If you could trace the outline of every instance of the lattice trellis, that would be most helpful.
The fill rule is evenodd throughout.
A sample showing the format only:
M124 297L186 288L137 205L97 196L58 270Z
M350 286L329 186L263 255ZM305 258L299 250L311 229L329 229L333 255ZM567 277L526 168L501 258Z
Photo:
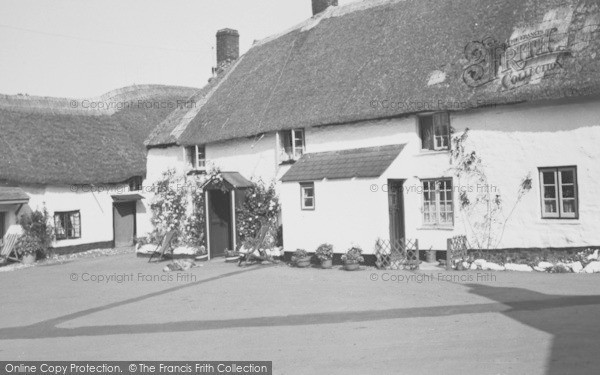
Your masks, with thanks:
M447 250L447 260L446 265L448 269L451 269L455 261L459 260L468 259L468 244L467 237L463 235L459 235L448 239Z
M396 241L392 241L379 239L376 243L375 251L376 259L376 266L381 269L389 269L396 270L401 269L414 270L419 269L419 254L418 239L411 239Z

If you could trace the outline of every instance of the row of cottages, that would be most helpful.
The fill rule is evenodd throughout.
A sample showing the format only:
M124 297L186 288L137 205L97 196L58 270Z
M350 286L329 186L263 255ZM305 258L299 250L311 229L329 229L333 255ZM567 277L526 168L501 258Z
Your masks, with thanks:
M97 248L132 245L136 233L148 231L142 224L148 222L148 202L143 201L144 192L142 182L146 174L146 150L143 143L155 125L164 119L178 105L184 106L187 99L195 90L183 87L152 85L138 85L115 90L96 98L74 99L39 97L24 95L0 95L0 239L8 232L21 229L16 220L21 214L46 208L54 224L56 239L53 246L58 253Z
M154 131L148 141L148 177L155 178L168 167L184 172L202 171L208 162L245 179L276 180L282 206L283 239L286 252L301 248L313 252L320 243L332 243L337 254L359 245L366 254L373 254L377 240L417 239L420 249L446 250L449 237L467 234L472 245L484 248L565 248L600 245L600 148L600 8L597 0L496 0L416 1L374 0L337 7L335 1L313 0L314 16L287 31L258 42L243 56L237 56L238 32L222 29L217 35L220 74L198 94L193 110L175 112ZM208 198L209 248L214 257L235 244L234 211L226 208L235 205L235 188L230 192L216 192Z

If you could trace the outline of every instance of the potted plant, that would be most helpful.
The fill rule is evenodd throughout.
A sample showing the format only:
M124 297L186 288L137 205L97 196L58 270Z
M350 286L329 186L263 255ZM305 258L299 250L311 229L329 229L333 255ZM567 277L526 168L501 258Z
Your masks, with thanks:
M295 267L305 268L309 266L310 266L310 260L311 258L307 252L303 249L297 249L292 257L292 262L297 266Z
M316 253L317 258L319 259L321 263L321 267L325 269L329 269L332 268L333 248L333 246L329 244L322 244L317 248Z
M18 254L24 264L32 264L36 262L37 256L37 252L41 250L42 247L40 241L31 234L27 233L19 238L15 246Z
M431 249L426 251L426 262L428 263L432 263L436 261L436 250L431 250Z
M362 254L362 249L358 247L351 247L347 252L347 253L342 256L342 260L344 263L344 268L349 271L358 270L360 263L364 261Z

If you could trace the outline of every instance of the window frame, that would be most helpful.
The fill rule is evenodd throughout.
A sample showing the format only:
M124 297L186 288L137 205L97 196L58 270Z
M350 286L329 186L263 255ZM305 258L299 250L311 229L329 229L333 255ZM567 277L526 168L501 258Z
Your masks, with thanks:
M423 226L428 227L453 228L455 224L455 207L454 200L455 200L453 179L450 177L443 177L439 178L420 179L422 188L423 186L422 211L422 220ZM438 182L450 182L449 190L444 188L444 194L449 191L451 195L450 202L451 211L444 211L444 213L451 215L451 222L442 222L441 219L441 200L439 199L439 195L442 190L438 190ZM433 183L435 188L433 191L435 199L435 222L430 221L426 221L425 216L426 212L425 207L428 202L425 197L425 183ZM430 194L433 190L427 190ZM444 203L448 202L448 200L444 199ZM430 211L428 215L432 215Z
M128 182L129 191L132 192L138 192L143 190L143 178L140 176L135 176L131 178L130 178Z
M57 241L62 240L80 239L82 236L82 226L81 215L80 210L72 210L70 211L55 211L54 214L55 236ZM70 215L75 214L78 216L79 226L77 236L69 236L68 227L63 228L65 235L60 235L57 230L58 226L56 225L57 221L57 216L64 216L68 218L71 223L71 227L73 228L72 221ZM66 222L65 220L61 220L61 222Z
M314 182L304 182L300 183L300 204L301 210L306 211L314 211L316 207L316 197L315 186ZM312 206L309 206L305 205L305 194L304 194L307 189L311 189L312 191L312 197L308 197L308 198L312 198Z
M201 171L206 170L207 159L206 158L206 145L194 145L187 147L187 152L188 162L191 166L193 170L199 170Z
M306 147L305 130L302 128L297 128L293 129L287 130L280 132L280 154L284 160L281 160L282 163L298 160L306 151ZM290 141L291 145L286 145L286 138ZM297 146L297 141L300 141L301 146ZM288 148L291 146L291 149Z
M436 112L432 113L424 114L418 116L418 130L421 141L421 151L446 151L450 150L450 142L451 124L449 112ZM423 123L424 119L431 119L431 139L427 141L432 143L432 148L426 148L425 145L426 140L424 137ZM446 145L438 146L437 144L438 137ZM437 131L446 127L446 132L441 132L438 136Z
M579 219L579 202L577 166L544 167L538 167L538 173L540 192L540 210L542 219L558 219L575 220ZM555 196L554 201L556 204L556 212L545 212L545 202L553 198L545 198L545 187L554 185ZM575 212L571 213L567 213L563 212L563 204L565 200L573 200ZM573 171L573 182L569 183L563 184L562 179L562 171ZM563 198L563 185L573 185L573 198ZM544 174L549 172L553 172L554 184L544 184Z

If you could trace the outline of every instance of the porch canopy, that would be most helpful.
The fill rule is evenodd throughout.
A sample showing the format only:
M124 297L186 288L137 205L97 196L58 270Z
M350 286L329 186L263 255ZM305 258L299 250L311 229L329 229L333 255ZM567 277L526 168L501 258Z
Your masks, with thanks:
M405 146L403 143L398 145L393 145L325 152L304 154L284 175L280 180L283 182L315 181L325 179L376 178L381 176L398 156Z
M112 198L114 202L121 202L136 201L144 199L143 195L137 194L121 194L119 195L111 195Z
M0 186L0 204L24 204L29 201L29 197L21 188L17 187L4 186Z
M221 176L223 177L223 181L221 182L215 178L213 178L205 182L203 186L204 189L222 189L223 187L227 190L233 190L246 189L252 187L253 183L238 172L221 172Z

